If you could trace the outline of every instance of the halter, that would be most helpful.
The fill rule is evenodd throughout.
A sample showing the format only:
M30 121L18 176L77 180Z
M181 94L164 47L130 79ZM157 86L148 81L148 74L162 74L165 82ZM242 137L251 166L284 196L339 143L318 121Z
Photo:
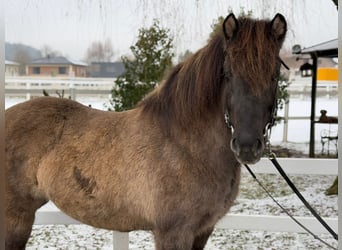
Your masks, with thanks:
M273 105L270 119L266 124L264 130L264 134L263 134L265 145L267 150L270 150L270 142L271 130L275 123L277 111L277 98L275 98L275 101ZM228 128L232 131L232 135L234 131L234 127L231 121L229 113L227 109L226 110L224 114L224 118ZM278 91L278 85L277 83L276 94Z
M272 108L272 110L270 120L266 123L263 136L264 136L265 147L268 154L271 155L272 153L271 154L270 142L271 130L275 123L277 112L277 103L278 99L276 97ZM229 113L227 109L226 109L224 114L224 118L228 128L231 129L232 135L234 131L234 127L231 121ZM288 71L289 69L289 68L281 58L278 58L282 66L284 66ZM277 81L276 89L275 92L277 97L278 89L278 83Z

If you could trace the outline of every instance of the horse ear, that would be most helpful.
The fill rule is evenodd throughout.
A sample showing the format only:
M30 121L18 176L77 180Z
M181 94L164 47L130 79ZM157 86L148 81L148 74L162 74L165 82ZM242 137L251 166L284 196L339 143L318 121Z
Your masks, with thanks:
M236 33L238 29L238 22L233 13L230 13L225 19L223 23L223 31L225 36L227 40L231 39Z
M284 16L278 13L275 16L271 22L271 29L273 33L277 39L277 40L281 42L284 40L287 30L287 24L285 19Z

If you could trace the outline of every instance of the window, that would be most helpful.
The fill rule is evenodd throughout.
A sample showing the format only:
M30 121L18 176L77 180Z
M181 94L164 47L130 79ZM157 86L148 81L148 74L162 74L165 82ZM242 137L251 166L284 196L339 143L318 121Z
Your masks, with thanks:
M66 69L67 71L66 67L59 67L58 74L66 74Z
M33 67L33 74L40 74L40 67Z
M92 66L92 70L95 72L100 72L101 70L100 65L98 64L93 64Z
M109 65L105 67L107 68L104 70L108 73L114 73L115 71L115 67L111 65Z

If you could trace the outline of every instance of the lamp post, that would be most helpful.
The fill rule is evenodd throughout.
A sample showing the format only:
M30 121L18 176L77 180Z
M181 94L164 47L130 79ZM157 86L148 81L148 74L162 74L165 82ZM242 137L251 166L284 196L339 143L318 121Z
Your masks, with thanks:
M311 105L310 126L310 138L309 153L309 157L314 157L315 155L315 114L316 100L317 78L317 63L318 57L316 52L311 52L310 55L312 60L312 64L311 64L307 62L303 64L300 68L302 78L303 77L312 77L311 92ZM302 54L302 50L300 45L294 45L292 48L292 53L295 54Z

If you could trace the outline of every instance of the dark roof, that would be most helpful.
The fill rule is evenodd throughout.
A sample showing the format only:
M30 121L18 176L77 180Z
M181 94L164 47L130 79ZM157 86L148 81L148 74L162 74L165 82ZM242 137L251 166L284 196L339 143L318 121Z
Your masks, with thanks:
M107 77L114 78L118 77L124 73L125 72L125 68L123 63L121 62L92 62L89 68L88 69L90 77Z
M329 41L312 46L301 50L300 54L306 54L317 53L317 57L337 57L338 55L338 39L334 39Z
M82 62L80 62L61 56L51 57L53 56L47 56L47 57L36 59L30 62L29 65L74 65L87 66L87 64Z

